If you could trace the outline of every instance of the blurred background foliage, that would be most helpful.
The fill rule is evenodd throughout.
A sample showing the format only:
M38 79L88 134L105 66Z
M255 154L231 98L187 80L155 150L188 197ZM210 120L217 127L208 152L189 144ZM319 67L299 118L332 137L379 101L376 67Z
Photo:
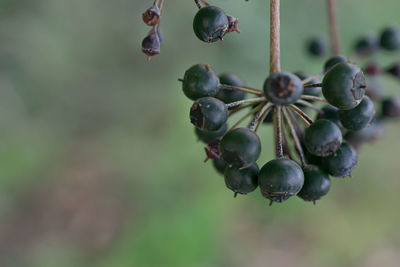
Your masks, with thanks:
M0 266L275 266L398 266L400 261L400 214L397 210L400 199L399 123L387 124L385 136L379 142L363 147L353 179L335 179L330 194L314 206L294 197L284 204L269 206L259 193L235 199L209 163L204 164L203 145L197 141L187 115L191 102L185 98L177 81L188 67L196 63L209 63L218 72L232 72L237 74L250 86L260 87L267 75L268 42L267 1L239 1L217 0L211 1L239 19L240 35L232 33L222 42L210 45L199 42L192 32L191 23L196 10L193 1L167 0L162 24L165 38L161 54L147 64L139 46L149 28L141 22L141 14L153 1L123 0L0 0ZM282 64L286 71L321 72L323 61L309 58L304 52L305 39L314 35L328 36L324 1L305 0L301 1L282 1ZM400 2L396 0L338 0L343 45L348 55L355 37L363 33L375 33L386 25L399 23ZM263 143L262 163L272 156L271 130L267 127L260 132ZM400 85L388 79L386 93L399 95ZM380 53L376 60L388 63L400 57Z

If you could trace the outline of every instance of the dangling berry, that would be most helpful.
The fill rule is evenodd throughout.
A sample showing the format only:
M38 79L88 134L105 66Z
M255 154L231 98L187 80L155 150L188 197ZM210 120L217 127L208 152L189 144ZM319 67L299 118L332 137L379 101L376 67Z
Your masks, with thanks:
M396 118L400 116L400 99L396 98L388 98L382 101L382 115L385 117L392 118Z
M229 167L238 168L246 167L255 162L258 158L260 154L261 150L261 143L259 138L256 133L251 130L247 128L237 128L229 132L222 138L220 148L222 157L228 165Z
M334 56L330 58L325 62L324 67L324 72L327 72L333 67L337 64L343 62L349 62L349 61L346 57L338 55L339 56Z
M350 175L352 171L356 165L358 160L357 152L350 145L346 143L342 143L341 147L332 155L327 157L322 157L322 163L323 169L331 175L335 177L344 177Z
M158 34L153 30L151 30L147 36L143 39L142 44L142 52L146 54L149 58L160 53L161 42L160 41Z
M383 119L377 118L375 118L371 124L363 129L359 131L349 131L344 137L345 140L352 146L357 149L364 143L374 141L382 137L382 136L384 132L384 123Z
M310 55L318 57L321 57L325 55L327 51L327 46L325 42L322 38L318 37L313 37L315 38L311 38L307 43L307 50Z
M379 48L379 40L374 36L364 36L362 37L356 41L354 48L355 52L360 56L367 56L372 54L376 52Z
M400 48L400 30L394 27L386 27L382 32L380 38L380 46L385 49L391 51L396 50Z
M218 173L223 174L224 174L226 168L226 164L224 160L221 158L219 159L214 159L212 160L214 168L216 169Z
M291 73L285 72L277 72L273 73L265 80L263 88L266 98L271 102L275 104L282 105L289 105L295 103L301 96L303 92L303 87L302 82L299 77Z
M258 179L259 169L257 164L253 163L248 167L239 169L233 168L226 168L224 173L225 183L227 187L237 194L237 193L242 194L246 194L250 193L255 190L258 186Z
M228 112L225 104L221 101L215 98L209 97L205 97L196 100L192 106L190 112L190 119L192 124L201 130L210 131L216 131L220 129L226 122L228 117Z
M321 88L319 87L312 87L308 88L304 88L303 91L303 95L320 96L321 94ZM295 73L296 76L299 77L300 80L304 80L309 78L311 76L307 74L304 72L300 71ZM316 78L304 84L305 85L317 84L321 82Z
M203 97L211 96L215 96L219 89L220 83L218 77L208 64L198 64L193 66L186 71L182 82L182 86L184 94L189 98L193 100Z
M339 111L337 108L330 105L326 105L321 109L322 113L318 113L317 117L316 118L317 120L322 119L330 120L331 121L337 125L340 129L342 133L343 134L346 130L343 126L340 120L339 115Z
M227 15L225 14L223 10L217 7L213 6L207 6L200 9L197 13L194 18L193 24L193 28L196 35L199 39L205 42L215 42L222 39L228 31L229 27L229 23Z
M301 190L298 194L299 197L306 201L313 201L315 205L315 201L320 199L328 193L330 188L330 179L328 175L316 166L312 165L308 165L303 169L304 175L304 184Z
M348 129L353 131L357 131L362 129L369 125L375 114L375 109L373 101L369 97L365 96L359 105L354 108L350 110L339 110L340 121L341 121L344 127Z
M355 107L360 103L364 96L366 87L365 78L363 73L360 68L355 65L346 62L342 62L337 64L328 71L323 80L322 85L322 90L323 94L326 99L331 105L335 106L340 109L351 109Z
M160 11L157 5L155 3L153 6L148 9L142 14L142 18L145 24L149 25L150 26L154 26L158 24L160 20Z
M221 127L215 131L210 131L202 130L196 127L195 128L195 132L197 136L199 139L207 144L208 144L224 135L227 129L227 123L226 123Z
M219 99L225 103L230 103L244 99L245 95L244 91L234 90L224 89L220 89L216 95L215 97ZM228 74L225 74L219 75L220 83L223 84L240 87L244 85L240 78L233 74L226 73Z
M336 124L331 121L324 119L320 119L311 124L306 130L305 133L304 143L307 149L311 154L321 157L325 157L334 153L338 150L342 142L342 136L341 132L339 128Z
M386 71L386 72L390 74L394 77L398 79L400 79L400 62L396 62L396 63L389 67Z
M304 183L304 175L302 170L300 166L294 161L289 159L283 158L277 158L279 159L274 159L265 164L261 169L259 175L259 184L262 195L267 198L271 200L271 205L273 201L275 202L284 202L290 197L297 194L301 189Z

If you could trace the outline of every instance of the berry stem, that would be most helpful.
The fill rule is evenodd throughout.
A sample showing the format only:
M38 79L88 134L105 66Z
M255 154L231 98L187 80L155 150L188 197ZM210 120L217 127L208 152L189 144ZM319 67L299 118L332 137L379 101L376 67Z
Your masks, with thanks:
M198 8L201 9L202 8L199 2L199 0L194 0L195 3Z
M294 126L292 121L288 114L288 112L286 108L284 108L283 111L284 116L287 123L290 129L291 135L295 143L296 149L299 155L301 161L302 167L305 167L307 165L302 147L301 146L300 141Z
M262 108L254 117L250 123L248 127L248 128L252 130L254 127L260 120L264 115L264 114L269 112L269 111L272 106L272 104L270 103L266 103Z
M262 108L263 104L259 104L259 105L255 107L255 108L251 110L245 115L234 124L225 134L229 132L234 129L239 125L245 120L253 114L257 112Z
M233 107L246 103L254 103L266 101L266 98L264 97L259 97L257 98L253 98L241 100L234 102L226 104L226 107L229 108Z
M301 118L308 128L313 122L313 121L308 115L295 105L291 104L289 107Z
M283 157L283 153L282 134L282 110L281 112L282 107L280 105L276 105L278 106L275 106L275 110L273 118L274 131L275 143L275 149L276 157L280 158Z
M287 136L287 131L285 126L284 125L283 120L282 118L282 122L283 126L282 128L283 136L283 149L284 155L288 156L289 158L293 160L292 154L291 153Z
M259 128L262 124L265 119L271 111L271 110L273 107L271 106L270 108L265 111L261 118L258 122L256 127L254 131L257 132Z
M321 97L314 96L308 95L303 95L302 94L301 99L308 100L320 101L321 102L328 103L327 100Z
M230 116L240 111L249 107L251 107L255 105L255 103L250 103L246 105L243 105L234 109L229 112L229 116Z
M341 48L340 47L340 38L339 34L337 17L336 0L327 0L328 8L329 25L330 29L330 33L332 45L332 51L334 55L340 55Z
M235 86L224 84L220 84L220 89L234 90L241 91L258 95L262 95L265 93L261 90L249 87L243 87Z
M318 112L319 113L323 113L323 111L319 108L313 104L307 101L299 99L299 100L296 101L296 103L306 106Z
M303 80L302 79L302 84L305 84L313 80L314 79L326 74L326 72L321 72L319 73L318 73L307 78Z
M305 88L311 88L322 87L322 83L315 83L317 84L312 84L302 86Z
M211 5L205 0L201 0L201 3L202 1L204 5L209 6Z
M280 57L280 0L270 0L270 73L280 72L281 70Z

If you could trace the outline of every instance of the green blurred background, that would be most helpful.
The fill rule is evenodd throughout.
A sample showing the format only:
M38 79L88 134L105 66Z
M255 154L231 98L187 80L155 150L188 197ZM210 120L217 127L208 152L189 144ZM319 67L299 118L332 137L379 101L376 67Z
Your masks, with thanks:
M161 55L155 56L149 64L140 50L141 41L150 29L141 22L141 13L151 5L152 0L0 0L0 266L50 267L55 266L296 266L400 266L400 260L400 198L399 123L387 124L385 136L378 142L364 146L352 179L334 179L330 194L314 206L297 198L269 207L259 193L233 199L232 192L225 188L223 178L216 174L210 163L204 164L203 145L196 141L188 116L190 101L185 98L177 81L188 67L196 63L209 63L218 72L232 72L238 74L249 86L260 87L267 75L268 42L267 1L239 1L217 0L211 1L239 19L240 34L232 33L222 42L206 45L197 40L192 31L191 22L196 10L193 0L166 0L162 26L165 37ZM282 66L287 71L303 70L312 73L319 73L324 61L307 57L304 52L304 40L313 35L328 36L324 1L310 0L294 1L282 0ZM385 25L399 23L400 2L396 0L338 0L343 45L348 55L355 36L364 33L376 33ZM262 164L272 157L272 135L267 127L260 132L263 144ZM386 82L386 94L399 94L400 85L389 78ZM376 59L384 63L400 59L400 54L379 54Z

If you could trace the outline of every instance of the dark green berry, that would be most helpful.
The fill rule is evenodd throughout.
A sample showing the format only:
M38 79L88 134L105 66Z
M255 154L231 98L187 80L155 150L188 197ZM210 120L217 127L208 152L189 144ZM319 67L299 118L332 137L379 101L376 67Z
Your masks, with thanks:
M342 136L341 132L339 128L336 124L329 120L324 119L320 119L311 124L306 130L305 133L304 143L308 151L312 154L320 157L324 157L333 154L340 146L342 142Z
M207 144L208 144L217 139L223 136L227 130L228 125L226 123L221 127L215 131L210 131L202 130L196 127L195 128L195 132L197 136L199 139Z
M357 149L358 148L364 143L367 142L371 142L381 138L384 132L384 123L383 119L377 118L375 118L371 124L363 129L358 131L351 131L347 132L344 138L349 144Z
M359 105L352 109L348 110L339 110L339 114L342 124L345 128L353 131L357 131L362 129L369 125L375 114L375 109L373 101L369 97L365 96Z
M259 184L262 195L267 198L271 200L271 202L284 202L290 197L297 194L301 189L304 183L304 175L302 170L300 166L294 161L289 159L283 158L277 158L279 159L274 159L265 164L261 169L259 175Z
M221 88L215 97L219 99L225 103L230 103L238 101L244 99L245 95L245 92L237 90L222 89ZM244 86L243 82L241 81L239 77L233 74L227 73L228 74L223 74L219 76L220 82L222 84L241 87Z
M255 132L247 128L237 128L227 133L221 140L220 149L222 157L228 165L229 167L238 168L246 167L255 162L258 158L260 154L261 150L261 143L259 138Z
M217 7L213 6L207 6L200 9L197 13L194 18L193 25L193 29L197 37L201 40L208 43L213 42L217 42L215 41L221 40L228 31L229 25L228 17L223 10Z
M316 166L312 165L308 165L303 169L304 175L304 184L301 190L298 194L299 197L306 201L313 201L315 204L315 201L320 199L328 193L331 185L329 176L325 172L321 170Z
M258 186L258 179L259 169L257 164L253 163L248 167L239 169L226 167L224 174L225 182L227 187L236 193L243 194L247 194L255 190Z
M384 49L391 51L396 50L400 48L400 31L398 28L392 27L387 27L381 32L380 41L380 46Z
M357 40L354 47L354 51L360 56L367 56L372 54L376 52L379 48L379 41L376 36L372 36L366 35L368 36L364 36Z
M358 156L356 151L350 145L346 143L342 143L341 147L332 155L322 158L322 166L325 171L329 174L335 177L344 177L350 175L352 171L356 165L358 160Z
M215 98L211 97L204 97L196 100L192 106L190 112L190 119L192 124L201 130L212 131L216 131L220 129L226 122L228 117L228 112L225 104L221 101Z
M310 88L304 88L303 91L303 95L320 96L321 94L321 87L312 87ZM296 72L295 75L299 77L302 80L308 79L310 76L310 75L300 71L301 72ZM317 79L315 78L310 81L304 84L305 85L317 84L321 82Z
M212 160L214 168L216 169L218 173L223 174L224 174L226 168L226 164L224 160L221 158L217 159L214 159Z
M345 131L345 130L340 120L339 115L339 111L337 108L330 105L327 105L322 108L321 109L322 112L317 115L316 119L325 119L329 120L333 122L341 129L342 133L342 135Z
M309 39L307 43L307 47L306 47L309 54L313 56L320 57L325 55L327 51L327 45L323 39L319 37L314 37L310 39Z
M382 114L384 117L391 118L396 118L400 116L400 99L392 97L393 98L388 98L382 101Z
M366 84L364 75L360 68L353 64L345 62L337 64L328 71L323 80L322 85L322 92L327 101L332 105L340 109L351 109L355 107L360 103L364 96L365 92Z
M188 69L184 74L184 78L182 82L182 86L184 94L189 98L193 100L203 97L211 96L215 96L219 89L220 83L218 77L208 64L197 64Z
M338 55L339 56L334 56L330 58L325 62L324 67L324 72L325 72L329 71L332 67L339 63L344 62L348 62L348 59L346 57Z
M303 87L302 82L299 77L291 73L285 72L277 72L273 73L266 79L263 87L266 98L271 102L275 104L282 105L289 105L295 103L301 96L303 92Z

